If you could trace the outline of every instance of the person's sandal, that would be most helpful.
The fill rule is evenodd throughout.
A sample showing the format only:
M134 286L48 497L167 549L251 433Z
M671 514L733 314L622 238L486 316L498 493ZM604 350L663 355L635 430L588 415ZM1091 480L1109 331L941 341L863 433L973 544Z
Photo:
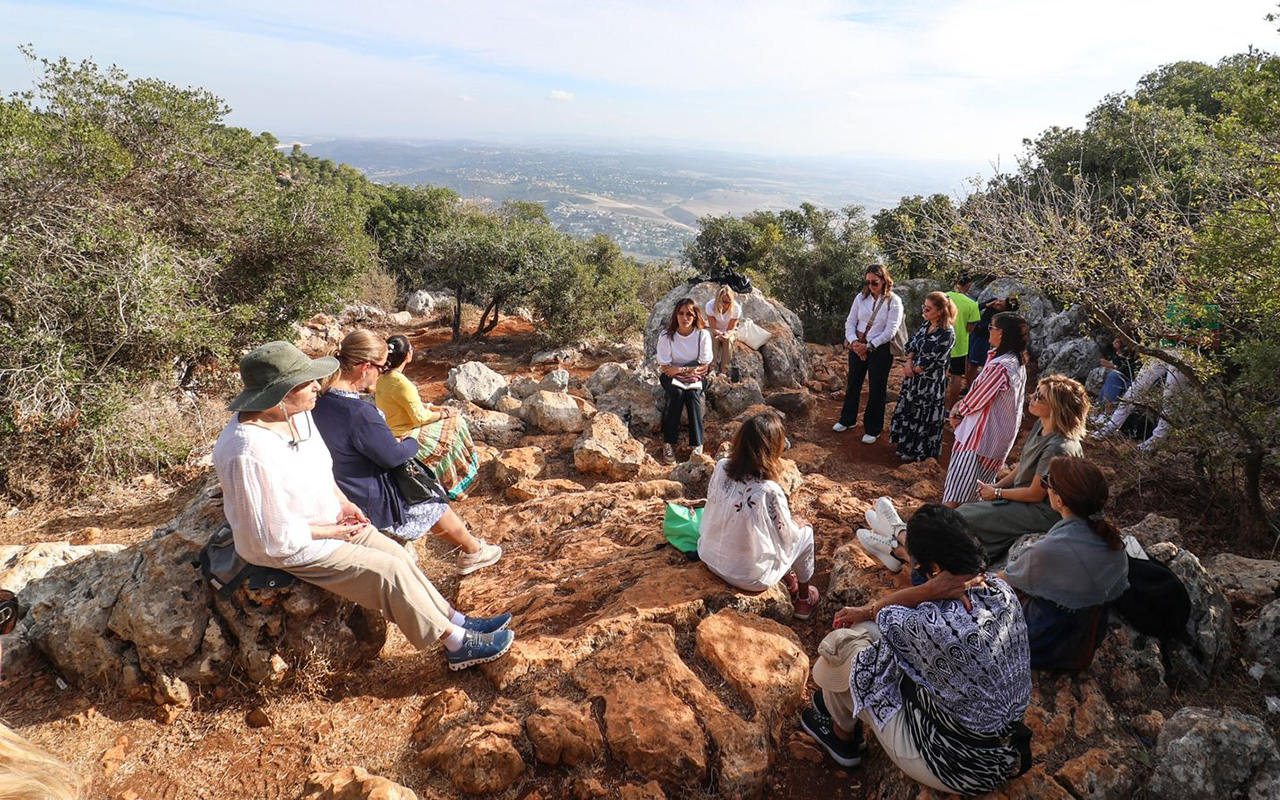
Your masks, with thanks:
M809 588L808 597L796 600L793 605L793 618L801 620L808 620L812 615L818 606L820 599L820 593L816 586L810 585Z

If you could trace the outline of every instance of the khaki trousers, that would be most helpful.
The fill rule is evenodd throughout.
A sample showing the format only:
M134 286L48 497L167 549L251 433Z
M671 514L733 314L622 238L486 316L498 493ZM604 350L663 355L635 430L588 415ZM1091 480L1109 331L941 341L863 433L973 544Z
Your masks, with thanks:
M717 364L717 369L722 373L728 373L731 362L733 353L735 338L735 332L730 330L724 338L713 336L713 364Z
M349 542L341 542L332 554L315 562L285 569L290 573L307 582L321 587L362 607L377 611L400 628L408 640L421 651L431 647L449 631L452 609L402 546L369 526L367 531Z

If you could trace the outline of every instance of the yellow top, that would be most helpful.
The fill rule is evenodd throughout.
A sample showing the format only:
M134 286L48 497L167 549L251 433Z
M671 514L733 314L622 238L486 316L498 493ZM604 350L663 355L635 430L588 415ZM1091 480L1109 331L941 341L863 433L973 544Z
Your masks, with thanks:
M397 438L407 437L412 430L441 418L441 414L428 409L422 402L416 386L399 371L390 371L379 378L375 387L375 404L384 413L388 427Z

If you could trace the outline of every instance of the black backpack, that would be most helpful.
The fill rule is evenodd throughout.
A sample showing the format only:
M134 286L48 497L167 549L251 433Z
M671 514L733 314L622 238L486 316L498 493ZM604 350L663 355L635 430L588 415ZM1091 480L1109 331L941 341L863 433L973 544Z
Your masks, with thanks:
M242 559L235 550L232 530L229 524L224 523L210 538L199 554L199 563L202 573L219 594L227 598L242 584L247 583L250 589L258 590L283 588L295 583L296 577L282 570L250 564Z
M1126 619L1138 632L1164 641L1186 637L1186 629L1191 613L1191 602L1187 590L1175 573L1164 564L1157 561L1129 557L1129 585L1123 595L1112 603L1112 608Z

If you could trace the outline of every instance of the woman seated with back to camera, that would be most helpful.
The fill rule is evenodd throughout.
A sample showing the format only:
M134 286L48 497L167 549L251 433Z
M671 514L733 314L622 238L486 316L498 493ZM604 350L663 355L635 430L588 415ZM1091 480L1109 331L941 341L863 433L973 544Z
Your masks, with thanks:
M701 522L698 549L699 559L715 574L734 587L748 591L763 591L786 577L796 619L808 619L819 602L819 591L810 584L815 569L813 528L803 519L792 517L785 492L777 482L785 445L785 433L782 419L775 411L754 415L742 424L732 440L730 457L718 462L708 485L707 499Z
M939 791L970 795L993 791L1030 767L1030 733L1022 723L1031 691L1028 645L1022 610L1012 588L998 576L986 574L984 551L955 511L939 504L921 507L906 524L905 544L913 572L924 577L923 583L894 592L868 605L844 608L834 617L837 629L822 639L812 673L819 690L801 717L801 726L842 766L857 766L863 746L863 728L867 725L896 766L915 781Z
M317 402L314 413L315 422L332 455L334 478L349 498L366 513L374 525L403 541L414 541L431 532L459 548L457 562L459 574L465 575L498 562L503 550L473 536L444 498L408 505L401 496L391 471L418 455L420 442L414 438L396 439L377 407L360 397L374 385L387 367L388 343L368 330L356 330L345 336L336 354L340 367Z
M363 510L350 500L335 482L331 455L322 436L315 434L312 415L320 389L319 381L339 368L334 358L310 359L292 344L278 341L259 347L241 359L240 370L245 389L228 406L235 413L221 432L212 454L224 498L223 504L237 553L248 563L283 570L359 605L378 611L398 626L413 645L423 651L439 641L444 644L450 669L459 669L500 658L511 646L510 613L489 617L468 617L455 610L439 593L402 546L379 532Z
M1068 456L1053 457L1043 482L1048 492L1050 505L1062 518L1043 537L1012 558L1006 570L1006 578L1019 592L1027 625L1032 668L1077 673L1087 668L1107 631L1107 604L1121 597L1128 585L1128 558L1119 532L1106 517L1105 508L1110 491L1101 469L1085 459Z

